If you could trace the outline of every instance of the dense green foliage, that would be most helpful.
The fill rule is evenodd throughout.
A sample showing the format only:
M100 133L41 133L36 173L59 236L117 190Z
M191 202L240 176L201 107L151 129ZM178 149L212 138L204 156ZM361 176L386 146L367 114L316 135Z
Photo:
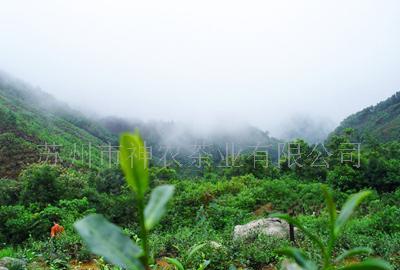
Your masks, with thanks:
M360 155L360 165L341 161L343 145L356 142L362 128L352 125L356 129L343 129L324 143L330 155L324 157L329 166L313 166L318 155L314 150L315 146L300 140L292 141L302 149L297 161L305 166L289 166L289 157L284 155L279 161L275 152L268 157L269 167L262 160L255 161L250 153L243 153L236 158L235 166L224 167L223 160L217 159L218 153L209 154L201 167L180 167L173 164L163 167L151 160L149 169L139 174L126 168L122 172L117 164L102 164L101 152L93 152L92 166L88 166L84 156L74 158L69 150L76 144L104 145L117 142L116 130L109 132L98 124L54 101L51 97L20 84L17 92L14 83L0 79L0 257L11 256L25 259L32 269L68 269L80 262L96 263L100 269L113 269L102 259L90 254L88 248L73 228L75 222L90 214L100 214L106 219L122 228L119 232L121 237L130 239L133 245L147 251L148 263L160 267L181 264L184 269L266 269L280 266L286 258L277 250L294 245L287 239L259 235L249 240L235 241L232 236L234 227L279 212L283 213L294 212L295 218L324 243L329 240L330 212L325 209L322 187L326 185L332 187L334 201L340 209L350 195L365 189L373 191L342 230L331 253L335 256L353 248L362 246L372 249L370 256L384 258L396 268L400 267L400 148L398 139L385 143L364 135ZM173 184L176 193L169 203L164 218L158 223L160 216L145 208L146 204L163 196L150 195L161 191L156 187ZM296 235L296 246L307 252L309 259L318 262L322 261L319 248L300 230ZM58 152L62 161L55 166L53 160L44 160L42 143L51 142L66 146ZM58 238L49 241L50 229L56 219L65 229L65 233ZM154 142L159 141L167 128L157 132L146 130L145 134ZM254 137L242 140L249 144L256 138L269 142L265 134L254 132ZM396 96L393 100L377 107L375 111L396 106ZM344 260L344 264L361 261L366 256L359 253L354 260ZM127 160L132 153L121 153L122 162ZM148 180L137 185L142 177ZM151 209L160 209L155 202ZM217 146L224 144L222 136ZM156 156L162 153L155 151Z
M358 141L364 141L377 140L381 142L396 141L400 140L400 92L398 92L386 100L379 103L375 106L368 107L357 113L352 115L345 119L335 131L334 134L343 134L347 128L352 128L356 130L355 134L353 134L353 138Z
M87 167L89 158L89 144L93 147L90 158L93 167L98 167L102 165L100 147L116 141L115 137L99 125L54 99L53 97L30 87L18 81L14 81L0 74L0 162L0 177L16 177L22 168L29 164L40 161L47 161L51 163L72 164L78 168L83 166Z
M271 264L279 264L283 257L274 251L289 244L287 240L260 236L251 242L234 242L232 238L233 227L270 214L274 212L286 212L292 208L306 227L325 238L324 228L328 223L328 214L324 209L324 201L321 195L321 184L300 182L289 178L273 179L258 179L250 175L226 179L170 180L161 181L175 185L176 193L163 222L155 228L149 239L150 249L155 258L176 257L180 260L184 260L188 250L197 244L207 243L207 248L203 249L187 263L190 267L202 264L205 259L211 261L209 269L225 269L232 265L249 267L255 269ZM62 241L58 241L59 250L69 250L61 258L68 260L77 259L86 260L91 258L72 228L73 222L87 214L95 212L104 214L107 218L125 228L127 233L136 241L140 241L139 225L135 201L131 196L128 188L122 183L120 195L112 195L89 187L85 192L86 199L76 199L62 200L43 206L36 204L2 206L0 210L0 234L4 243L15 245L21 255L35 253L44 255L46 260L50 260L55 255L51 253L47 254L49 231L53 220L58 219L66 228L67 232ZM366 246L374 250L375 255L384 257L395 265L400 265L397 254L400 243L400 232L397 221L400 217L400 189L393 193L375 194L367 200L358 213L355 219L349 222L335 248L338 253L353 247ZM297 239L298 245L307 250L312 258L318 259L317 247L299 233ZM342 205L348 195L337 190L334 194L338 205ZM51 166L41 166L52 172L55 168ZM32 255L33 262L41 258L36 255ZM22 187L20 192L18 197L22 199ZM60 196L68 196L68 192Z
M339 268L343 270L348 269L363 269L367 268L372 269L391 269L391 265L382 260L374 259L369 259L359 263L355 263L349 266L340 266L345 259L359 255L368 254L373 252L371 248L359 247L350 249L337 256L334 255L334 250L337 240L356 209L366 197L370 195L371 191L364 191L350 196L343 206L340 212L338 213L330 190L324 187L323 190L329 216L329 220L328 233L329 237L326 243L322 242L319 237L302 225L301 221L300 221L287 214L275 214L273 216L282 218L295 226L305 234L319 249L321 260L321 269L326 269L326 270ZM296 248L291 247L280 250L280 253L292 258L298 265L307 270L314 270L319 269L317 262L310 260L307 254L303 251Z
M96 254L105 258L110 262L124 269L149 269L150 258L148 238L149 233L165 214L166 210L166 205L172 196L174 191L174 187L170 185L163 185L156 187L152 192L146 206L144 197L149 187L148 166L148 155L145 151L143 156L136 155L138 149L143 149L144 143L138 134L133 135L129 134L123 134L120 140L121 162L121 167L124 172L127 184L134 193L138 212L138 220L140 227L141 248L138 247L128 236L124 234L122 229L109 222L100 215L90 215L75 223L74 227L85 241L91 250Z

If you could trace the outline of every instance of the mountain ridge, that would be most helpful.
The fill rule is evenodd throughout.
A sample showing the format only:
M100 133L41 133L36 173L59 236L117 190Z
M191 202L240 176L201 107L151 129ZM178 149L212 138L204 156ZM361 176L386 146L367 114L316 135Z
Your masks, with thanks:
M207 135L197 133L182 124L171 122L152 122L132 121L115 117L111 117L100 119L92 119L80 112L72 109L66 104L57 100L52 96L4 73L0 72L0 137L0 164L0 177L6 177L15 178L24 167L32 163L42 160L43 151L52 151L59 154L64 166L76 166L83 169L87 168L88 149L83 150L75 156L75 149L89 145L98 147L107 146L114 147L118 146L118 137L121 132L132 132L138 128L142 135L153 148L153 156L160 161L165 154L163 147L170 146L179 148L183 155L181 162L190 163L189 157L192 153L190 147L203 144L209 144L216 148L210 150L215 162L221 161L220 152L225 150L226 143L230 143L243 146L270 145L276 145L281 141L271 136L267 133L249 125L238 128L235 132L223 129ZM92 158L94 168L105 164L102 150L96 148L96 153ZM48 145L61 146L61 149L42 149ZM272 158L276 159L278 150L274 147L271 151ZM21 144L25 147L17 147Z
M378 103L376 105L367 107L362 110L351 115L344 119L340 124L333 132L330 136L343 134L347 128L352 128L353 130L352 139L362 142L373 139L382 142L386 142L398 140L400 139L400 92L397 92L385 100Z

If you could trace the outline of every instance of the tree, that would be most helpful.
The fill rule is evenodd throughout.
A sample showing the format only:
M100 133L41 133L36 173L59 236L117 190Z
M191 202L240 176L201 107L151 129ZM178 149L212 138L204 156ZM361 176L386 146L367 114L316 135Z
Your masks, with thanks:
M118 168L108 168L103 170L94 178L95 186L98 192L116 195L121 194L124 184L125 186L125 181L123 176L121 172Z

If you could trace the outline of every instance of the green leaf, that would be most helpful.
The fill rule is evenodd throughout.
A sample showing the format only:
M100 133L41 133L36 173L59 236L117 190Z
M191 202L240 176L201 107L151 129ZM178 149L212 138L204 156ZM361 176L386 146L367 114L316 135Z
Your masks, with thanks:
M327 186L323 186L323 192L326 202L328 211L330 218L331 231L333 232L334 228L334 226L337 214L336 213L336 207L333 198L332 193Z
M123 133L120 138L120 161L121 167L123 171L127 182L130 188L142 199L148 188L148 157L146 149L144 144L138 132L134 133L136 134Z
M169 263L173 265L174 265L177 270L185 270L185 269L180 261L174 258L165 257L167 258L164 259Z
M387 262L383 260L379 259L370 259L363 261L363 262L350 265L349 265L338 269L341 270L391 270L393 269L391 265Z
M206 243L201 243L203 244L199 244L192 247L191 248L188 253L187 260L190 260L191 257L201 249L208 244Z
M358 248L351 249L344 252L335 259L336 264L337 263L340 262L346 258L347 258L359 255L365 254L369 254L373 252L372 249L365 247L356 247Z
M345 203L335 223L335 231L334 229L335 236L338 236L340 232L351 216L355 210L367 196L368 196L372 193L369 191L365 191L355 194L350 196L350 197Z
M144 212L145 220L145 226L147 230L151 230L162 218L166 211L166 206L168 202L172 196L174 192L174 186L170 185L163 185L157 187L152 191L149 202L146 207Z
M101 215L92 214L75 223L74 227L92 252L97 255L104 257L109 262L122 268L131 270L144 269L138 258L142 255L141 249L131 241L129 237L124 234L121 228L109 222Z
M289 247L281 250L278 250L277 253L284 255L291 258L301 267L306 270L316 270L317 268L316 264L308 259L308 256L302 251L296 248Z
M303 232L303 233L311 239L314 243L318 245L318 246L325 255L325 251L326 252L324 244L322 243L320 239L303 226L299 221L293 218L287 214L283 214L278 213L274 214L269 215L269 217L278 218L286 220L289 223L293 225Z

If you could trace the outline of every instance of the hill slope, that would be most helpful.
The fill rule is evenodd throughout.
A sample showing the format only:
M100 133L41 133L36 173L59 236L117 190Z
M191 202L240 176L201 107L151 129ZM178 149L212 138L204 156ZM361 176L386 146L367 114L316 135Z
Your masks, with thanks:
M51 96L3 73L0 74L0 177L15 177L25 165L43 160L56 161L69 165L74 164L79 167L86 166L85 155L88 160L88 150L84 147L90 144L94 146L104 145L110 142L115 142L116 138L104 129L78 112L74 111L64 104L60 103ZM94 165L99 162L99 154L95 151L90 155ZM45 144L59 146L46 148Z
M236 151L235 155L246 151L254 151L253 147L257 146L262 147L269 146L269 156L276 162L279 141L259 129L246 125L230 130L220 127L212 132L200 134L189 128L183 124L170 122L152 122L130 121L113 117L97 120L90 119L79 112L71 109L65 104L58 101L50 95L43 92L5 74L0 72L0 178L15 178L26 165L45 160L61 163L65 166L72 166L80 168L97 168L108 166L109 149L115 162L117 154L116 155L118 137L121 132L139 130L152 150L152 156L155 164L164 165L164 156L171 160L176 153L180 154L173 158L188 166L191 166L199 151L212 155L214 162L222 162L222 155L226 154L226 147L230 147L229 151ZM199 149L205 144L207 148ZM232 149L233 144L236 150Z
M386 142L400 139L400 92L398 92L386 100L379 103L375 106L368 107L346 118L335 130L332 134L342 134L346 128L354 128L354 140L363 141L369 137L372 137L381 142Z

